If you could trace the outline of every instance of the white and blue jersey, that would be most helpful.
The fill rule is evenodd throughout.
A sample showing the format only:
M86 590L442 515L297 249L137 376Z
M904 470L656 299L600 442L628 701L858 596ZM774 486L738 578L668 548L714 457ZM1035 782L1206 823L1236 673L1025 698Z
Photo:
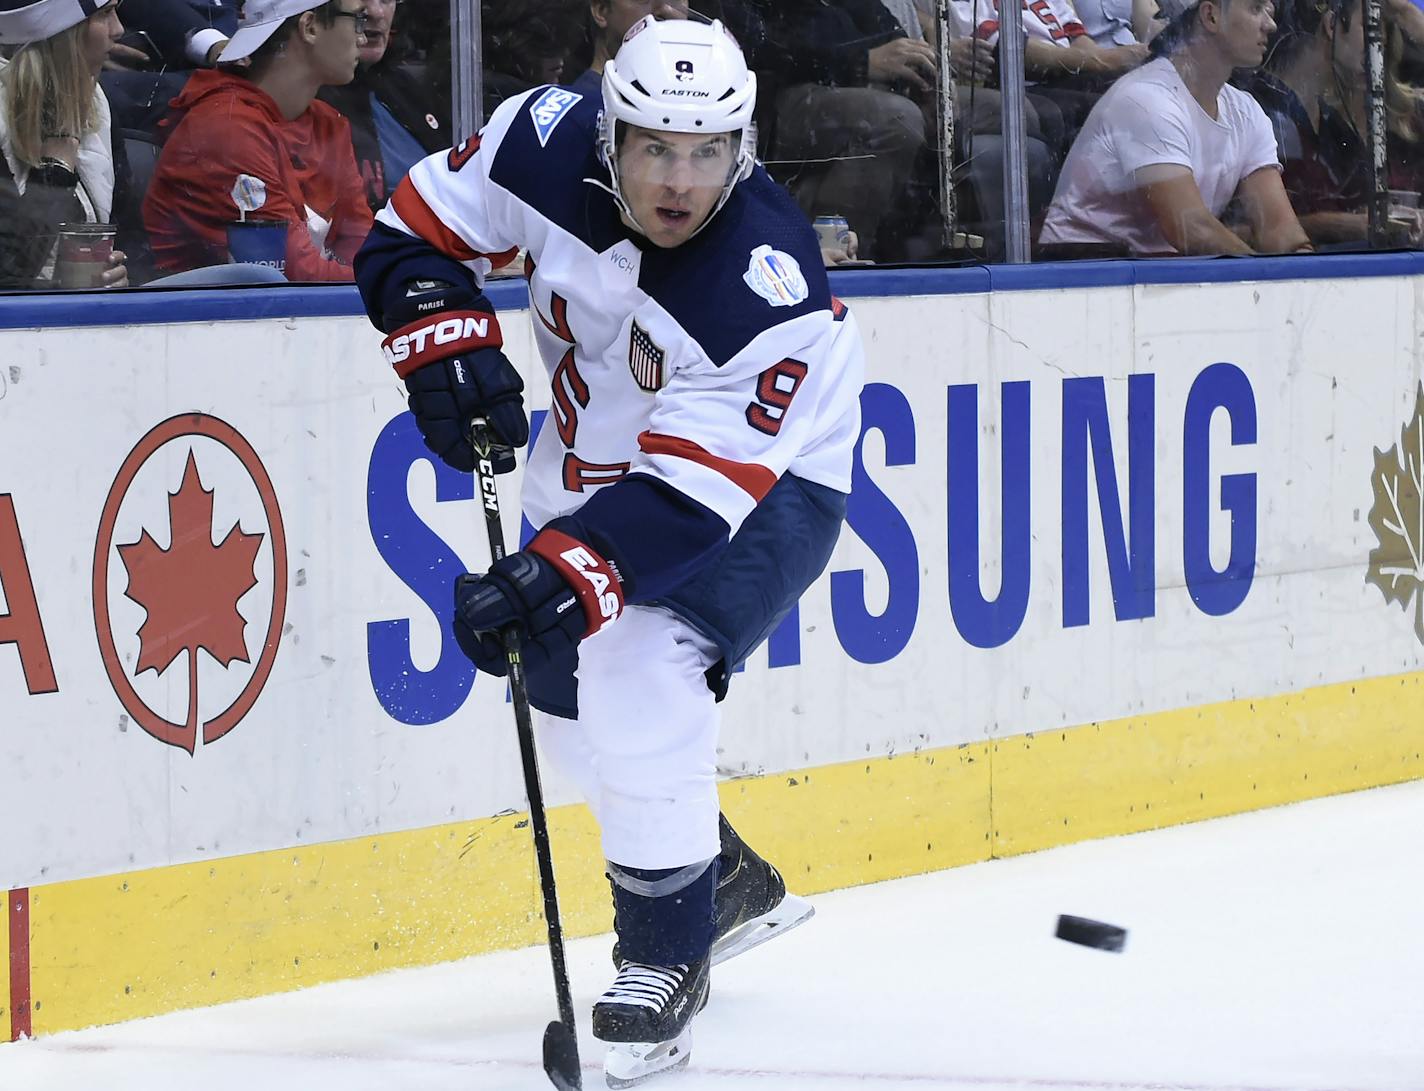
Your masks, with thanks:
M658 249L623 224L612 196L590 180L609 183L595 151L601 100L568 88L544 87L502 104L477 139L418 163L390 200L357 262L358 282L375 321L409 279L482 279L524 248L536 339L553 391L550 417L529 456L522 504L536 528L559 516L574 516L595 548L619 565L629 602L672 603L730 559L740 576L803 564L776 552L776 513L786 493L815 494L816 531L788 526L787 542L810 533L819 543L776 603L702 609L685 601L679 608L718 642L734 667L750 635L787 610L827 561L850 484L851 455L858 436L863 353L854 318L830 293L815 234L788 195L758 166L702 231L678 248ZM751 556L723 557L727 544L776 489L772 504L758 516L760 544ZM788 499L785 519L803 521L804 499Z

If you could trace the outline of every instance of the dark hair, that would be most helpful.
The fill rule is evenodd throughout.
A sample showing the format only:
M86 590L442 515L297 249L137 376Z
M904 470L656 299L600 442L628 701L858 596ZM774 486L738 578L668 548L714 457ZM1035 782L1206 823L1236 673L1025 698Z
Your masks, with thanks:
M482 26L485 66L488 71L517 77L532 85L540 81L539 62L546 58L565 58L576 49L581 31L581 0L491 0L483 5Z
M294 31L298 21L306 12L302 12L285 19L273 34L256 49L247 59L249 63L240 70L247 77L254 78L265 72L285 48ZM340 0L326 0L326 2L310 10L322 26L331 26L337 18L336 12L340 11Z
M1349 30L1355 12L1362 7L1362 0L1283 0L1277 18L1277 30L1267 47L1264 67L1278 68L1294 58L1321 32L1329 15L1336 28Z

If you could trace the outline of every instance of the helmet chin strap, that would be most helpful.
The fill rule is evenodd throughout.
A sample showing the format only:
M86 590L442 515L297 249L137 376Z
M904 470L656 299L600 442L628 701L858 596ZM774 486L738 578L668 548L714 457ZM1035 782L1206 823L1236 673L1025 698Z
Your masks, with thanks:
M602 190L612 196L618 209L632 227L645 237L648 237L648 233L639 222L618 188L593 177L585 177L582 181Z

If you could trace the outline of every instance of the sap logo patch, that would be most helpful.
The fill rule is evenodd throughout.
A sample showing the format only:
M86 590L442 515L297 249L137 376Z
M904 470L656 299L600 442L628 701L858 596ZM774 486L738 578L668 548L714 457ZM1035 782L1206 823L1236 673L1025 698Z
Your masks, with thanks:
M809 288L797 261L790 255L763 244L752 252L748 269L743 278L749 287L773 307L786 307L798 305L809 297Z
M553 131L572 107L582 100L582 94L558 88L550 88L537 98L531 106L530 111L541 146L546 147Z

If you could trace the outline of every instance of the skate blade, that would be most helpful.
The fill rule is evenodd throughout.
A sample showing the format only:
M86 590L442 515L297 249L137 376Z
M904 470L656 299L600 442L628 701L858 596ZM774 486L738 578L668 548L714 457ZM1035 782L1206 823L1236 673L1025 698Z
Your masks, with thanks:
M667 1042L653 1043L618 1043L609 1046L605 1059L605 1077L608 1087L618 1089L632 1087L662 1073L682 1068L689 1064L691 1053L691 1028L685 1028L677 1038Z
M814 915L815 909L809 901L788 892L772 910L733 929L715 943L711 950L711 964L715 966L762 944L806 922Z

